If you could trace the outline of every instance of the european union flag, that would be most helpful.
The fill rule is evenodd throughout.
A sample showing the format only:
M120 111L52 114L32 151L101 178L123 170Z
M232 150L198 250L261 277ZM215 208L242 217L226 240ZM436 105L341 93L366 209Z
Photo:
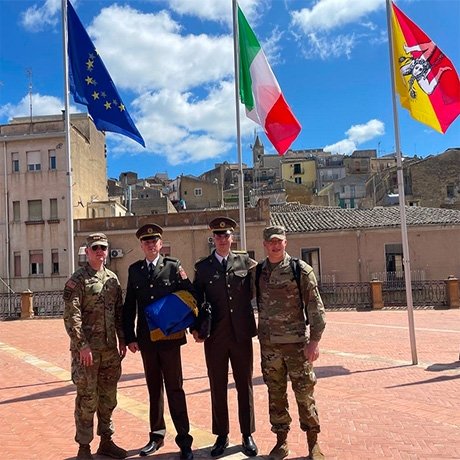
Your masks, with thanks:
M67 1L68 43L69 71L69 80L70 90L76 102L87 106L89 112L98 130L120 133L138 142L145 148L145 142L128 113L108 72L102 60L98 54L90 38L69 1Z

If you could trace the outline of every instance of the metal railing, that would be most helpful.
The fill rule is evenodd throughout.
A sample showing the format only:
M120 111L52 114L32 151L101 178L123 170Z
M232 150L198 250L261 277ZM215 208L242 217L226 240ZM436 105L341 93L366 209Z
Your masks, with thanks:
M362 309L371 308L372 303L371 298L370 284L366 282L357 282L353 283L321 283L319 287L322 298L326 308L343 309Z
M412 287L412 291L413 305L419 307L443 307L447 306L446 282L442 280L427 280L425 281L416 281L411 283ZM395 285L393 282L384 282L382 292L384 305L387 307L402 307L407 305L405 284L403 280L402 284Z
M33 293L33 308L35 316L61 316L64 311L64 303L62 295L63 295L62 290L58 291L39 291Z
M16 293L5 293L0 295L0 319L11 318L9 319L19 318L21 313L21 295Z

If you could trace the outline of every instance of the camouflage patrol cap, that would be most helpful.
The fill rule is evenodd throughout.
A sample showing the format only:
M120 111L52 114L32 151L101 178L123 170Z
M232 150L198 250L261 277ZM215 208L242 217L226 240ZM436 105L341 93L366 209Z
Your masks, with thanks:
M103 233L93 233L88 236L86 240L87 244L87 247L91 247L95 245L108 246L108 241L107 236Z
M149 223L142 226L137 230L136 235L136 236L140 241L153 239L156 238L162 238L163 229L158 225L153 223Z
M214 234L229 234L233 233L237 225L236 221L230 218L226 217L217 217L211 220L209 224L209 228L213 231Z
M286 232L284 227L280 226L269 226L264 229L263 233L263 237L265 241L269 241L275 238L278 239L282 240L286 239Z

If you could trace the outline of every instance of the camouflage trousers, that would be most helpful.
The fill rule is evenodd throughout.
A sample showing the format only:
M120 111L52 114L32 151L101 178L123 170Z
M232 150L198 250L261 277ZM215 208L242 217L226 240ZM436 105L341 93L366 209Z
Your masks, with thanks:
M94 413L97 412L98 421L97 434L109 438L114 432L112 414L117 404L117 383L121 375L121 360L117 348L106 351L93 351L93 365L88 367L80 364L79 352L72 352L72 364L71 369L73 382L76 386L77 394L75 402L75 415L76 432L75 441L81 444L89 444L93 438Z
M303 352L303 343L274 344L261 342L261 363L263 379L268 389L271 430L276 433L289 431L292 420L289 413L289 407L287 391L287 381L289 376L295 396L298 408L300 427L303 431L320 432L319 419L313 394L317 379L312 366L306 359Z

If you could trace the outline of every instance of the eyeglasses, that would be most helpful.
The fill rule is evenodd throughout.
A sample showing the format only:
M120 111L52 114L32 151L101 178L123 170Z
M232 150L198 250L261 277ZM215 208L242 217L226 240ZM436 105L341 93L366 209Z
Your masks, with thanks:
M107 246L101 245L95 245L91 246L91 248L95 253L97 250L101 250L106 251L108 249Z

